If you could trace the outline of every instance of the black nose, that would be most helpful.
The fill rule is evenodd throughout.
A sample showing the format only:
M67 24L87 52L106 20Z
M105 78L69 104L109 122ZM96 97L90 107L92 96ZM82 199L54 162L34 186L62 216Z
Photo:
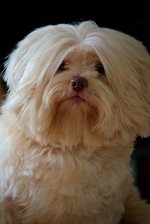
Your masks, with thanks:
M74 90L78 92L83 90L84 87L87 87L88 81L87 83L87 79L84 78L79 76L73 76L71 80L70 81L71 86Z

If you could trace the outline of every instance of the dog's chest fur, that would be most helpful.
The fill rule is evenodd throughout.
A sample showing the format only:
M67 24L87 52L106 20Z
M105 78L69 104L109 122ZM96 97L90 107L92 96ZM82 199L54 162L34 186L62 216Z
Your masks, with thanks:
M34 148L27 153L26 150L17 151L14 155L15 159L13 161L12 167L17 165L17 170L14 169L14 177L13 182L10 183L9 192L12 195L17 199L22 208L25 209L22 215L26 221L25 223L57 223L61 224L72 223L99 223L99 219L103 223L117 223L123 211L123 200L124 194L121 190L128 173L126 168L127 164L123 163L116 164L114 157L122 157L121 154L112 151L108 149L97 150L90 156L86 155L86 151L81 147L81 149L73 152L62 151L58 148L51 147L44 150ZM112 214L110 221L106 214ZM113 159L111 155L114 152ZM124 186L125 190L128 186ZM29 222L29 220L33 220L33 222Z

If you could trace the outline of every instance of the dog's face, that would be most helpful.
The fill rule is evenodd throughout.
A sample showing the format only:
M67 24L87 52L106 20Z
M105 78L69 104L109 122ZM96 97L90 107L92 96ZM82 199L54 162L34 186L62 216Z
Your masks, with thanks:
M84 22L78 25L68 25L62 24L54 26L47 26L34 31L22 40L11 54L6 64L5 80L6 80L10 89L6 102L2 109L14 114L13 119L27 134L42 144L59 143L64 146L74 146L80 144L93 145L126 144L135 139L137 135L146 136L150 135L150 100L149 96L150 80L150 60L149 55L142 44L133 38L114 30L104 28L100 28L95 24L91 22Z

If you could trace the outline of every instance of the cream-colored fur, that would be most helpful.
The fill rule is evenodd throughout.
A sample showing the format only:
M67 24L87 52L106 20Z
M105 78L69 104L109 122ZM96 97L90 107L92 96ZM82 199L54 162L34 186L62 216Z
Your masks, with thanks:
M150 135L150 56L142 44L134 38L115 30L98 27L94 22L87 21L77 24L67 24L49 25L35 30L21 40L6 61L4 77L9 89L7 97L1 109L0 126L0 224L7 224L139 224L150 224L150 206L140 198L139 192L134 189L134 181L131 174L130 165L130 158L134 148L134 143L137 136L146 137Z

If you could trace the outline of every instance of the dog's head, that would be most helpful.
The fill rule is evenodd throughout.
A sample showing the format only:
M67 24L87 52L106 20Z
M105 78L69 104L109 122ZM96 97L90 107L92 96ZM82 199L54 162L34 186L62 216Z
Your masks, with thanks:
M16 48L10 55L6 62L5 79L9 87L8 96L2 110L13 115L13 121L34 139L42 144L48 144L51 142L61 142L64 146L68 145L85 144L112 144L117 142L123 144L134 140L137 135L147 137L150 133L150 57L144 46L140 42L129 36L120 32L111 29L98 27L94 22L89 21L78 24L68 24L50 25L37 29L32 32L19 42Z

